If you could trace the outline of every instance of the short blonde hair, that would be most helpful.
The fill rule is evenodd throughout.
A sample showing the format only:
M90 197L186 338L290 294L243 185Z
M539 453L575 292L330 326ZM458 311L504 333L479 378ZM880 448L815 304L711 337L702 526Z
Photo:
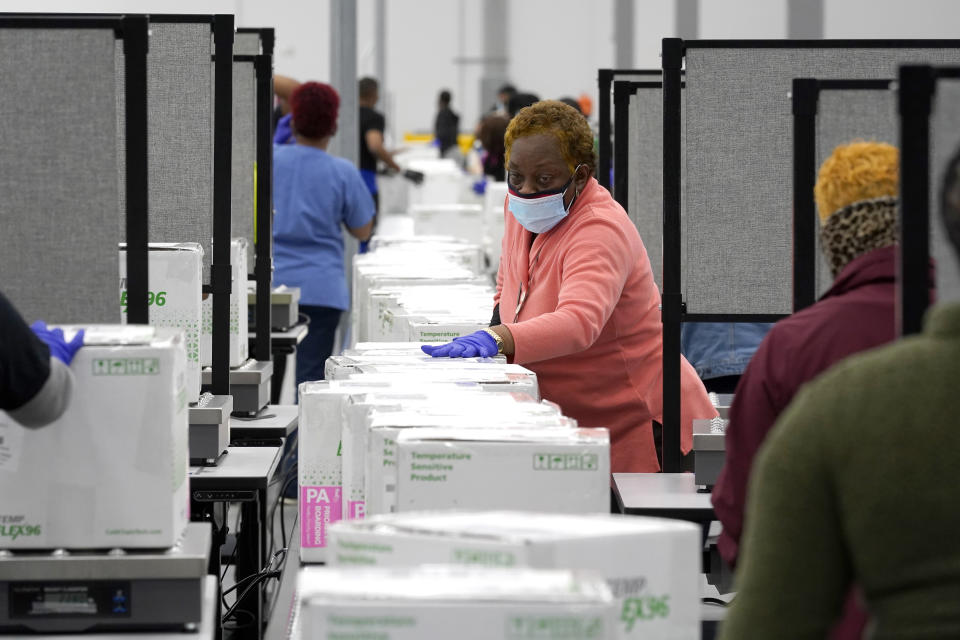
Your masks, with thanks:
M814 191L820 222L824 222L835 212L856 202L884 197L897 197L899 181L898 149L889 143L856 141L836 147L820 168Z
M554 100L545 100L521 109L510 122L505 133L505 164L508 165L512 145L517 139L542 134L553 136L560 144L561 152L571 171L579 165L588 166L592 174L596 164L593 133L585 117L577 110L562 102Z

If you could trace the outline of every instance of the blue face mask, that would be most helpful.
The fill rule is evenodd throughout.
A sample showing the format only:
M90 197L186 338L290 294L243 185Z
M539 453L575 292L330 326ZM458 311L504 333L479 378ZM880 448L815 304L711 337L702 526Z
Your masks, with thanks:
M564 194L574 180L577 171L581 165L577 165L571 177L564 186L559 189L541 191L529 194L520 194L511 187L508 187L508 207L515 218L525 229L537 234L544 233L550 230L562 221L567 215L578 194L572 199L569 207L565 207L563 201Z

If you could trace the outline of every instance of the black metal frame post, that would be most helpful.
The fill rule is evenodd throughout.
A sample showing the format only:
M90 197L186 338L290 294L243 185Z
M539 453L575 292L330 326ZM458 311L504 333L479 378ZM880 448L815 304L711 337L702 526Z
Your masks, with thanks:
M628 168L629 134L629 107L630 97L635 92L635 88L630 81L614 81L613 86L613 103L614 107L613 122L614 135L613 146L613 160L614 176L613 195L615 200L626 210L628 201Z
M923 316L929 304L929 248L930 140L929 123L935 86L935 77L932 67L925 65L909 65L900 67L898 79L898 111L900 118L899 136L900 156L900 195L899 220L901 237L898 256L897 325L900 335L919 333L922 329Z
M610 108L610 95L611 85L614 73L613 69L598 69L598 160L597 179L601 186L610 189L610 173L612 152Z
M213 257L210 274L213 299L212 328L212 392L217 395L230 395L230 339L231 249L232 111L234 20L232 15L216 14L212 23L215 50L214 73L213 236Z
M816 120L818 96L817 80L809 78L795 78L792 85L793 145L793 312L798 311L813 304L816 299L816 235L815 209L813 195L816 171Z
M793 80L792 99L794 120L793 191L794 236L793 241L793 312L798 311L815 303L817 293L816 268L816 240L817 232L814 190L816 175L816 122L820 94L824 91L837 90L862 90L885 91L891 89L892 79L828 79L798 78Z
M612 153L611 128L611 85L615 76L620 75L643 75L658 76L662 73L658 70L630 69L598 69L598 157L597 178L599 183L609 190L611 189L610 176Z
M147 68L149 29L147 16L123 16L123 36L125 92L124 102L125 114L125 166L127 292L127 322L133 324L147 324L149 320L148 293L148 141L147 118L148 109Z
M630 120L629 106L631 98L641 89L662 89L662 83L643 81L639 82L629 81L615 81L614 86L614 145L613 160L614 182L613 194L615 199L624 209L628 211L629 193L629 175L630 171L629 150Z
M683 39L666 37L662 42L663 96L663 232L662 319L663 323L662 356L663 395L662 400L662 471L669 473L680 472L682 455L680 421L681 409L680 386L680 327L683 311L680 262L681 244L680 210L681 200L681 153L682 135L681 88L684 47Z
M257 183L255 225L255 263L254 274L256 282L256 333L253 356L259 361L269 361L272 355L271 332L272 232L273 209L272 204L272 142L273 134L272 117L273 95L273 52L274 34L273 29L263 29L260 34L262 53L255 61L257 89L257 170L256 175Z

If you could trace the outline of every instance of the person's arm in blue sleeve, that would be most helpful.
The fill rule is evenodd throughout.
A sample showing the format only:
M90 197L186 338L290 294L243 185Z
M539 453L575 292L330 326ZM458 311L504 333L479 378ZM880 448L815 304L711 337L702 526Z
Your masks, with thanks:
M345 173L345 188L344 209L342 213L342 221L350 234L362 242L369 239L373 230L375 214L375 206L372 198L358 170L351 166Z
M34 428L48 424L61 416L69 403L73 385L73 377L68 365L83 342L83 331L79 332L70 343L65 341L62 330L50 330L41 321L29 327L6 297L0 292L0 334L3 338L0 342L0 408L22 426Z

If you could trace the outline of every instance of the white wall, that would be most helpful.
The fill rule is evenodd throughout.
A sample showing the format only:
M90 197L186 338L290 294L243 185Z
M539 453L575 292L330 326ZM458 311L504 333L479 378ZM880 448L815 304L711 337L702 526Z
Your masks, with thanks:
M699 27L698 39L774 39L785 38L787 33L787 0L700 0Z
M960 3L956 0L825 0L824 15L824 38L959 38L960 34L957 27L960 22Z

